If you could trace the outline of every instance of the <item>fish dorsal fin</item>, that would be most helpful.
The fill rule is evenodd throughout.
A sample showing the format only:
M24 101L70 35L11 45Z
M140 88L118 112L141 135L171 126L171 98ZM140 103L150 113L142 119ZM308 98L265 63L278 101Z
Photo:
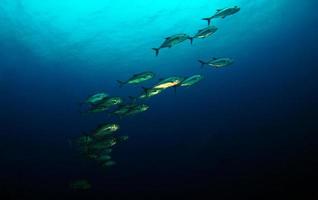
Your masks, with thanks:
M226 9L227 8L223 8L221 9L217 9L217 12L219 12Z

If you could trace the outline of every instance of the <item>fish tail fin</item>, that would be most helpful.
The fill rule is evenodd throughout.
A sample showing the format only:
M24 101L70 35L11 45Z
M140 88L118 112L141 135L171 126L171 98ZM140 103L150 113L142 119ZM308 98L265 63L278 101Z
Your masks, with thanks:
M194 37L189 37L190 43L192 46L193 42Z
M212 18L211 17L209 18L204 18L201 20L206 20L208 23L209 26L211 23Z
M160 48L152 48L155 52L156 56L160 55L159 54Z
M201 69L206 63L207 65L207 63L201 60L198 60L199 63L201 63Z
M125 82L118 80L117 79L117 83L118 83L120 88L122 88L124 86Z

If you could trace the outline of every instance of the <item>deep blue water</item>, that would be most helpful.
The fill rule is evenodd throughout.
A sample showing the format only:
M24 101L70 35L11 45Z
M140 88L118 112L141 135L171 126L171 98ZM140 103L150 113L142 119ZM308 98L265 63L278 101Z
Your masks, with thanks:
M195 1L178 0L149 2L145 0L127 1L80 1L70 0L61 2L33 0L0 0L0 116L1 194L10 195L12 199L23 199L35 197L83 197L97 199L145 196L161 199L169 195L183 197L190 193L205 194L222 199L241 195L254 197L278 192L283 196L293 194L317 195L313 185L308 184L316 172L317 159L314 152L318 141L312 136L318 132L318 101L317 50L318 18L315 12L318 4L315 0L298 1L294 0L266 1L261 0ZM128 96L142 93L140 86L126 86L120 89L115 80L126 79L131 75L148 69L156 73L156 79L143 84L148 87L154 84L158 79L174 75L187 76L194 74L203 74L204 80L191 88L179 88L176 93L171 89L145 102L151 106L149 111L132 117L121 119L109 119L106 113L83 116L78 113L78 103L90 94L103 90L112 95ZM94 162L83 159L77 150L70 146L68 141L108 120L121 124L120 134L130 136L128 141L115 147L114 155L117 165L105 171ZM195 40L192 46L186 42L170 49L163 49L157 58L151 48L159 46L165 37L181 32L193 34L207 23L199 19L211 15L216 9L235 5L242 7L240 12L227 18L211 21L220 29L211 37L204 40ZM221 69L200 68L198 59L208 60L213 57L232 57L235 61L234 65ZM73 192L68 185L70 181L85 178L93 185L91 190ZM299 190L305 184L307 189Z

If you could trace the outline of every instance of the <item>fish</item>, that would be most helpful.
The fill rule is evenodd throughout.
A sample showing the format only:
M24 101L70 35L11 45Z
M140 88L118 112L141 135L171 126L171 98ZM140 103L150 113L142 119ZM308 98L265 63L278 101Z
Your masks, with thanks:
M185 79L181 82L180 86L187 87L187 86L191 86L197 83L203 79L203 76L201 75L195 75L191 76Z
M158 88L147 88L143 87L144 93L138 97L140 98L138 99L143 99L152 97L161 93L164 89Z
M104 99L108 97L109 95L107 93L101 92L90 96L84 101L80 104L86 103L91 105L95 105L102 101Z
M192 45L192 42L193 38L186 34L178 34L165 38L165 40L161 45L159 48L152 48L155 52L156 56L160 55L159 54L160 49L165 48L171 48L171 47L183 42L188 39L189 39Z
M103 100L99 103L96 106L96 107L100 107L109 108L116 105L121 104L123 101L121 97L111 97L107 98Z
M118 124L113 124L105 123L100 125L93 131L92 135L95 137L103 137L107 135L113 134L114 132L118 131L119 127L120 128Z
M111 107L122 103L122 101L123 101L121 97L107 97L95 104L90 107L89 110L85 111L81 111L81 114L96 113L104 112L110 109Z
M87 159L94 160L96 160L98 157L98 155L94 154L88 154L86 155Z
M215 26L211 25L203 29L199 30L197 34L193 36L193 38L197 38L201 39L206 38L210 36L218 30L219 29Z
M86 134L85 132L83 135L79 137L74 140L76 145L76 146L80 152L86 154L88 150L88 146L94 142L94 140L91 136ZM73 142L71 139L70 142L71 147Z
M94 151L95 150L102 150L110 148L117 144L117 142L116 138L108 138L108 139L100 141L97 141L92 144L91 143L88 147L89 149Z
M90 150L86 152L84 152L84 156L85 155L87 159L94 160L98 160L99 158L99 157L108 155L109 157L112 151L112 149L108 148L99 148L91 149L93 148L87 150Z
M232 7L231 7L220 9L218 9L214 15L210 17L204 18L201 20L205 20L209 23L207 24L210 25L212 19L216 18L220 18L224 19L226 17L234 14L240 11L240 7L236 6Z
M116 162L111 160L105 162L101 165L104 167L110 167L116 165Z
M100 162L104 162L112 159L113 158L109 155L103 155L99 156L96 160Z
M147 111L149 108L149 106L145 104L141 104L133 106L130 110L129 108L129 111L124 114L126 116L133 115L143 112Z
M85 145L89 144L93 142L93 138L92 140L91 136L87 135L84 135L80 136L80 137L76 139L76 143L79 145Z
M70 184L70 188L74 189L75 190L87 190L91 188L91 184L86 180L75 180L77 181L72 181Z
M143 72L141 73L135 74L130 78L126 81L122 81L118 80L116 81L118 82L120 87L121 87L126 84L138 84L151 79L156 76L155 75L153 72Z
M109 109L109 107L94 106L87 111L81 112L81 114L96 113L104 112L105 111Z
M101 154L106 155L104 154L109 154L113 151L112 150L111 148L107 148L103 150L102 149Z
M110 114L112 114L121 116L128 112L129 110L135 106L135 104L126 104L128 105L123 104L121 105Z
M139 104L133 103L131 104L123 105L113 112L112 114L120 116L120 117L134 115L145 111L149 109L149 106L145 104Z
M160 82L153 87L155 89L166 89L172 87L174 87L180 84L184 79L184 78L176 76L173 76L165 79L161 79Z
M234 61L232 59L228 58L213 58L213 59L207 62L201 61L203 60L198 60L199 63L201 63L201 67L205 66L203 65L208 65L213 67L215 68L219 68L223 67L228 66L234 63Z
M125 141L129 139L129 136L120 136L118 139L118 141L123 142L121 141Z

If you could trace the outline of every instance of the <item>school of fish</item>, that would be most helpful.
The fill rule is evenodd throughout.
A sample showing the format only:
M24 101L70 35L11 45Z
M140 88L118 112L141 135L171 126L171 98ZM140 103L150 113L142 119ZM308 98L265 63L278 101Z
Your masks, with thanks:
M87 115L97 113L107 112L109 116L115 119L132 116L145 112L150 109L150 106L141 101L151 98L160 94L171 87L176 91L178 87L189 87L198 83L203 79L202 75L196 74L189 76L173 76L160 79L158 82L151 87L146 87L142 86L142 92L139 96L129 97L128 101L122 97L116 96L112 96L105 92L100 92L90 95L85 100L80 103L81 111L81 115ZM120 125L117 123L107 123L109 122L99 125L94 129L83 134L74 140L80 152L86 159L95 161L103 167L108 168L113 166L117 163L112 158L113 147L126 141L129 137L119 135L120 129ZM155 51L155 55L158 56L161 49L170 48L185 41L189 40L191 45L195 39L204 39L213 35L219 29L215 26L211 24L211 20L219 18L223 19L240 11L239 6L235 6L216 10L216 13L211 16L201 19L208 22L208 26L200 30L193 36L183 33L176 34L165 38L162 44L156 48L151 48ZM119 87L122 87L130 85L138 85L155 78L156 74L150 71L145 71L133 75L125 80L118 80ZM198 61L202 66L209 66L216 69L232 65L234 61L233 59L225 57L213 57L209 60L204 61L199 59ZM72 182L70 186L75 189L88 189L92 186L85 180L77 180L79 181Z

